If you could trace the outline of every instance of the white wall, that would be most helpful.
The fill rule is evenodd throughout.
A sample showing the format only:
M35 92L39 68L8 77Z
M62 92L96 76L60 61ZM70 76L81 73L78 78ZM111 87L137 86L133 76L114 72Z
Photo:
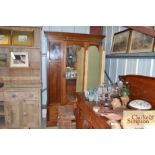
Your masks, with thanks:
M43 26L42 33L42 91L43 89L42 96L42 105L45 106L47 101L47 84L46 63L46 59L47 57L46 58L47 48L47 42L46 38L44 34L44 31L57 32L64 32L79 33L89 34L89 31L90 27L88 26ZM44 113L43 114L44 116Z

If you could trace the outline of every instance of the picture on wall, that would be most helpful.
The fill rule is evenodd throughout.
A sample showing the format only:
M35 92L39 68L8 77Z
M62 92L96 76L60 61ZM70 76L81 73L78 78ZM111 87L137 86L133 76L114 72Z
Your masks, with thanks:
M153 48L153 44L154 40L152 37L142 33L136 31L132 31L131 40L130 48L129 52L131 53L142 52L152 52Z
M10 67L28 67L29 66L28 59L28 52L11 52L10 61Z
M33 32L29 31L31 32L27 31L14 31L13 33L12 44L15 46L33 46L34 40L34 32L32 31Z
M7 46L11 44L11 31L5 30L0 30L0 45L4 46L7 45Z
M61 57L61 44L58 42L53 42L55 43L50 43L50 51L51 49L50 54L50 59L53 60L59 60Z
M127 30L117 33L114 34L112 46L111 52L112 54L119 53L126 53L128 48L128 44L130 32L129 30Z

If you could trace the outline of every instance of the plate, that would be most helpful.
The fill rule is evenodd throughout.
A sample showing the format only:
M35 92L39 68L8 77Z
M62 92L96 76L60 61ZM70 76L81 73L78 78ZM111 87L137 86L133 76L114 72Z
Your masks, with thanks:
M146 101L142 100L134 100L128 103L128 107L131 108L142 110L148 110L152 109L152 108L151 104Z

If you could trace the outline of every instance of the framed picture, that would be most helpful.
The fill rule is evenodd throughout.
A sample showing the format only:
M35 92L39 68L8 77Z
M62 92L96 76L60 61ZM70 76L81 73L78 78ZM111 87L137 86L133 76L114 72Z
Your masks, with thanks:
M49 55L51 60L60 60L61 58L61 43L59 42L51 42L50 45L50 55Z
M10 67L29 67L29 65L28 52L11 52L10 61Z
M5 46L6 45L7 46L11 44L11 31L5 30L0 30L0 45Z
M132 31L131 38L130 50L129 51L130 53L143 52L151 52L153 51L153 47L154 39L152 37L142 33L136 31Z
M15 46L33 46L34 42L34 32L32 31L33 32L29 31L13 31L12 45Z
M119 53L126 53L128 49L128 44L129 40L130 32L129 30L127 30L117 33L114 34L112 46L111 52L112 54Z

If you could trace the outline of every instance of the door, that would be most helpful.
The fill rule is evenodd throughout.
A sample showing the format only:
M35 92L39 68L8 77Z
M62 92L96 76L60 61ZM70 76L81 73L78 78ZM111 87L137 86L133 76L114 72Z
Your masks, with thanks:
M22 108L22 119L23 117L22 122L23 129L24 128L39 128L39 106L37 102L39 101L23 101Z
M49 104L57 104L61 103L61 63L59 62L50 62L49 65L49 78L48 85L49 89L47 90L49 90L48 94L48 98Z
M47 69L48 75L48 83L47 81L48 89L48 105L59 104L63 101L61 101L62 91L62 59L62 42L56 41L54 42L49 42L49 49L47 58L48 64L48 71Z
M19 129L17 128L22 128L21 123L22 125L22 112L21 114L22 107L22 103L19 101L11 101L9 102L10 101L6 102L6 124L7 128L14 128Z
M63 82L63 72L62 74L63 68L63 56L62 51L63 43L60 41L50 41L49 44L49 48L47 58L47 80L48 78L47 85L47 90L48 90L47 94L48 98L47 103L47 126L56 126L57 124L57 120L58 114L57 110L58 106L59 105L63 103L63 86L62 88Z

